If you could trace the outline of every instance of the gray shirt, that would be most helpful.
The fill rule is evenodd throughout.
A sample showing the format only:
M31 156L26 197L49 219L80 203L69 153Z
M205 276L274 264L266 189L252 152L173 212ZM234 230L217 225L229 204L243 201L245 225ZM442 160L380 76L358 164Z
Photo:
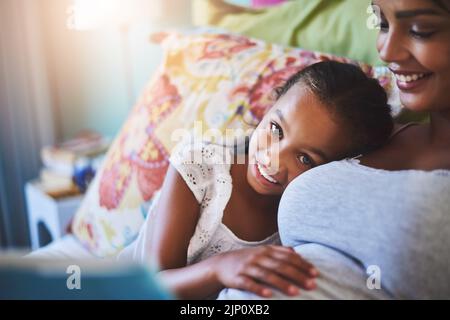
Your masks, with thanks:
M389 171L370 168L359 164L357 160L345 160L327 164L304 173L290 184L283 195L279 211L279 231L283 245L295 247L296 251L316 265L321 272L317 290L301 293L298 299L362 299L371 298L450 299L450 170L423 171L413 170ZM226 290L221 293L221 299L251 299L257 296L236 290ZM374 288L375 281L367 275L367 271L380 279L381 289ZM288 298L278 292L276 298Z

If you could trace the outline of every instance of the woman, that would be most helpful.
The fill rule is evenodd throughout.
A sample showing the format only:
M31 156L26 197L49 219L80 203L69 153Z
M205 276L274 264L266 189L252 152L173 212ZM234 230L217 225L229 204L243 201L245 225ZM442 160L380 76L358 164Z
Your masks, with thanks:
M377 47L381 57L395 74L403 105L411 111L426 111L430 113L430 124L413 124L397 129L393 134L390 142L380 149L357 159L350 159L331 163L310 171L293 181L283 194L279 211L279 227L281 239L284 245L295 247L296 251L315 265L321 274L315 291L304 291L297 297L306 299L335 298L357 299L366 298L450 298L450 244L450 0L375 0L374 4L381 9L381 27ZM221 298L252 298L256 296L230 289L222 292Z

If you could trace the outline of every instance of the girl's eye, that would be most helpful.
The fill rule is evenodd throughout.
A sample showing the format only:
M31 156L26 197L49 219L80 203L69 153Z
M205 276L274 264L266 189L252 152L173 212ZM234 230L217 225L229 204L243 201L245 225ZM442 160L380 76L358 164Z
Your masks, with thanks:
M270 130L272 134L277 135L280 140L283 138L283 132L281 127L277 123L272 121L270 124Z
M300 163L306 166L312 167L313 166L313 162L311 158L309 156L305 155L300 155L298 159L299 159Z

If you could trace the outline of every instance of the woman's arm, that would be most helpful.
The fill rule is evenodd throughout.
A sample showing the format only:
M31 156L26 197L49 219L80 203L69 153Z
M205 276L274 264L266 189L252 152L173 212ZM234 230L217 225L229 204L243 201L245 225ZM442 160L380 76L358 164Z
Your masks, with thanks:
M292 285L295 284L307 289L312 289L315 285L312 280L317 274L313 267L298 256L292 249L279 246L263 246L256 248L238 250L221 254L192 265L186 267L188 247L198 222L200 213L199 204L179 173L170 165L162 188L160 198L155 208L153 228L150 241L149 253L151 261L157 261L161 270L159 274L164 282L174 294L180 298L198 299L210 297L225 287L239 288L251 291L262 296L271 296L271 291L268 287L275 287L288 294L297 294L298 290Z

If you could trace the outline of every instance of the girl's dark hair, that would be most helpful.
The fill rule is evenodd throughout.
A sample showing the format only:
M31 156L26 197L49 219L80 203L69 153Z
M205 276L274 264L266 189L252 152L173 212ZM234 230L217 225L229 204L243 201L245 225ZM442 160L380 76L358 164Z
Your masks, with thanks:
M393 122L386 92L381 86L376 79L369 78L358 66L332 61L324 61L309 66L295 74L281 87L276 89L277 99L282 96L297 83L305 84L325 106L330 109L336 120L344 124L343 130L347 130L350 138L353 142L353 148L347 156L354 156L368 152L384 144L391 134L393 127Z

